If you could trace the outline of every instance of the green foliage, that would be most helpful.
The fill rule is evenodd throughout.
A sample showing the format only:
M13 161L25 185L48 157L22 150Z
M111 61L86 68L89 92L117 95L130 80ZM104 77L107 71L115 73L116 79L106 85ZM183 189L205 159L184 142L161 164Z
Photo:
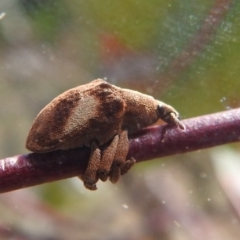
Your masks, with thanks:
M70 13L67 7L67 4L62 0L58 1L54 0L46 1L29 1L21 0L22 5L21 6L22 8L30 18L31 24L34 30L34 35L39 38L45 40L43 41L48 41L53 42L56 38L61 30L63 26L67 25L70 20Z

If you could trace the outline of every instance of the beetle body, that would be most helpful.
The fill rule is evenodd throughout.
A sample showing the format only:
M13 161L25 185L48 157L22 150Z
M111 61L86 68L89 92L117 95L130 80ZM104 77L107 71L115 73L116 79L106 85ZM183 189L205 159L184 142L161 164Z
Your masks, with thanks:
M178 120L178 113L170 106L153 98L151 96L127 89L123 89L110 84L100 78L87 84L73 88L63 93L54 99L39 113L34 122L27 138L26 147L33 152L47 152L62 149L70 149L84 146L91 147L91 155L88 169L86 170L84 183L87 188L92 189L96 189L95 183L99 178L105 181L109 175L113 182L118 180L120 174L127 172L129 168L133 165L135 161L126 162L126 157L128 150L128 134L133 133L156 122L160 118L169 123L184 127ZM105 150L106 154L99 152L99 146L109 143L109 150ZM112 169L113 162L118 158L118 168ZM121 148L125 149L122 157ZM91 159L95 159L95 165ZM102 176L96 173L100 171ZM95 166L90 168L91 163ZM104 166L99 170L101 165ZM112 159L108 159L110 155Z

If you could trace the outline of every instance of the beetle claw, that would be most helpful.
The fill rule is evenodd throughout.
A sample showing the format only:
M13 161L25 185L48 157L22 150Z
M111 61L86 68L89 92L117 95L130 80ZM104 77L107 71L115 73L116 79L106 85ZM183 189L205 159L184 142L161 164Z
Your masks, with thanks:
M84 185L87 189L92 190L97 190L97 188L96 183L94 183L90 181L84 181Z

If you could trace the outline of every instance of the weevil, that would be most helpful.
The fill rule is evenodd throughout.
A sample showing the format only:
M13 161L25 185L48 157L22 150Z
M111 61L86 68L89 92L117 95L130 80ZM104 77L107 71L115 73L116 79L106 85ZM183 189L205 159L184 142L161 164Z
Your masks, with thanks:
M58 96L42 109L34 121L27 138L26 146L30 151L40 153L48 152L61 149L64 150L86 146L90 148L90 156L87 168L83 176L80 177L83 181L86 188L92 190L97 190L96 184L99 179L105 181L109 178L112 183L118 182L120 175L125 174L135 164L135 159L126 159L129 148L128 136L142 128L146 127L155 123L159 118L168 123L177 126L182 129L186 127L180 122L178 113L173 107L153 98L154 97L135 91L118 87L107 82L101 79L97 79L87 84L78 86L67 91ZM103 150L101 146L105 146Z

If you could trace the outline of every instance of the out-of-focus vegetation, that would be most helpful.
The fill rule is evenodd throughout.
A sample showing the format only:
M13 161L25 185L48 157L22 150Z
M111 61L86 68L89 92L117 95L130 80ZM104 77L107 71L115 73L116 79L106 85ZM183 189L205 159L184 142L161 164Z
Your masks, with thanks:
M0 154L1 158L26 152L25 139L34 117L54 97L66 90L99 77L105 77L110 82L123 87L139 90L174 105L184 118L220 111L239 106L240 74L240 23L239 18L240 2L231 0L201 0L192 1L162 0L136 1L130 0L116 1L104 0L100 1L30 0L5 0L0 2L0 96L1 100L0 117ZM115 186L108 183L100 184L97 192L91 192L84 189L81 182L76 178L17 191L0 195L0 239L11 237L26 239L209 239L239 239L240 210L239 199L239 143L232 146L226 146L165 159L160 159L139 164Z

